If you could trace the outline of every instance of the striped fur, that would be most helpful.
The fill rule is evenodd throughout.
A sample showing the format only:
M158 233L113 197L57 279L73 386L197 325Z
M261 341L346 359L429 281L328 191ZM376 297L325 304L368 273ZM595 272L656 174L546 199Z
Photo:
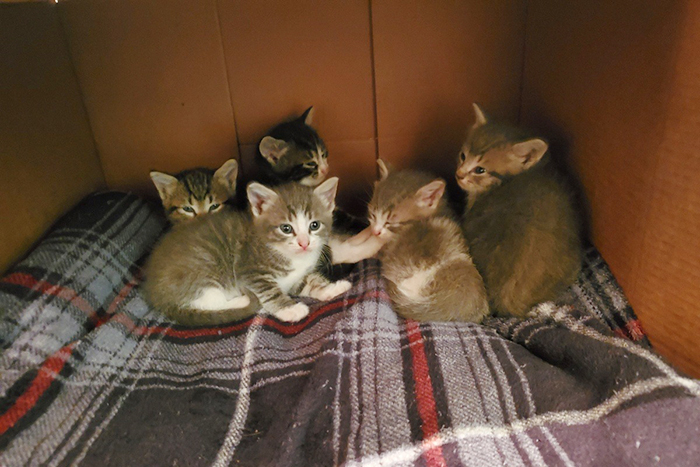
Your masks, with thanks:
M328 152L324 143L312 125L314 110L311 106L302 115L295 119L281 123L274 127L261 140L258 146L256 162L260 172L260 180L267 185L274 185L293 181L308 186L317 186L326 179L328 172Z
M144 290L151 304L179 323L197 325L228 322L255 314L260 305L284 321L296 321L309 314L306 305L295 301L288 294L301 292L306 277L316 269L330 234L337 178L333 178L314 189L294 183L280 186L273 190L256 183L249 184L248 193L252 215L235 211L209 216L176 227L164 237L155 248L147 263Z
M174 224L190 220L200 216L225 210L227 202L235 196L238 167L237 161L231 159L215 171L207 168L196 168L185 170L174 175L153 171L150 175L157 189L168 219Z

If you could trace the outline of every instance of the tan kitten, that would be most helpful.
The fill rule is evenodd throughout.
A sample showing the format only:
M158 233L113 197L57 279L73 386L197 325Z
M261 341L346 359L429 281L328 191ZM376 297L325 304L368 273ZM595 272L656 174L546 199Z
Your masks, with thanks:
M463 228L472 257L484 280L491 305L497 314L523 317L535 304L554 299L576 279L581 265L581 247L579 219L573 205L571 191L550 165L548 151L548 144L540 138L534 138L519 129L489 120L475 103L476 120L460 153L456 176L459 186L467 192L467 207L464 215Z
M421 321L459 321L480 322L489 311L483 282L471 259L457 223L453 219L444 199L445 182L426 173L409 170L390 172L382 160L377 160L380 167L380 179L377 183L369 207L370 227L339 247L338 255L333 249L334 258L349 261L363 259L377 253L382 263L382 275L386 279L388 292L400 316Z
M150 171L151 178L157 189L168 218L173 224L189 220L208 213L219 212L224 209L226 201L235 195L238 162L231 158L215 171L205 168L198 168L186 170L174 175L154 171Z
M331 178L314 189L294 183L270 189L258 183L251 183L247 190L252 213L230 211L214 216L204 216L196 220L178 225L163 237L151 255L146 266L145 294L151 304L174 320L187 325L219 324L249 316L257 310L257 299L267 311L283 321L298 321L309 313L307 304L295 302L289 295L301 293L324 301L347 291L351 285L347 280L331 283L315 272L330 233L338 179Z

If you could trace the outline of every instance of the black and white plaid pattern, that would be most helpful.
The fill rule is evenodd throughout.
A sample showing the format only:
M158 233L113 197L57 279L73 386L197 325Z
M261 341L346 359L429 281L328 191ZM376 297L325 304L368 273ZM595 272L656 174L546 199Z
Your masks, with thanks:
M152 208L133 196L111 194L91 197L58 225L36 250L0 283L0 339L3 344L0 383L0 465L240 465L244 466L535 465L697 465L700 461L700 384L679 375L651 350L628 304L598 253L590 249L580 279L558 302L541 305L525 320L490 319L483 325L456 323L417 323L399 318L393 312L380 275L380 264L372 259L358 264L350 275L354 288L331 303L310 301L311 315L299 323L284 323L264 315L223 326L190 328L173 324L146 305L138 289L139 263L164 227L163 220Z

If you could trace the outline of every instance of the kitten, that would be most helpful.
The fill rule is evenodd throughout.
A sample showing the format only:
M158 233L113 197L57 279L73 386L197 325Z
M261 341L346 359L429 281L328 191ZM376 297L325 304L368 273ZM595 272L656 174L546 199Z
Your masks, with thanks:
M388 292L400 316L421 321L457 321L480 322L489 312L483 282L471 259L457 222L453 219L443 195L446 185L444 181L423 172L407 170L389 172L382 160L378 160L380 176L369 204L370 227L341 245L337 255L338 261L347 260L354 255L356 260L377 254L382 263L382 275L386 279ZM334 260L338 245L334 245Z
M262 182L270 186L288 182L295 182L308 186L316 186L325 180L329 171L328 152L323 141L312 126L315 109L311 106L296 119L279 124L270 130L260 142L256 159ZM337 240L348 237L367 227L365 222L339 208L333 214L333 238ZM320 272L328 278L336 279L347 274L347 268L341 266L333 267L330 261L324 261L320 267ZM323 258L329 258L331 254L330 248L325 250Z
M177 226L162 238L147 262L144 289L147 298L152 305L174 320L187 325L220 324L249 316L257 310L257 300L269 312L282 321L298 321L309 313L308 305L292 300L289 294L299 293L321 300L327 300L348 290L351 285L348 281L329 282L314 271L328 239L338 179L331 178L314 189L296 184L288 184L271 189L253 181L246 189L251 208L251 213L232 211L215 216L208 216Z
M154 171L150 171L150 176L157 190L168 218L173 224L190 220L207 213L220 212L224 207L226 202L235 195L238 164L236 160L232 159L225 162L217 171L205 168L198 168L186 170L174 175Z
M542 139L530 136L522 130L490 120L475 103L476 120L459 155L459 165L456 175L459 186L466 192L467 204L463 221L463 229L474 261L484 280L492 309L499 315L522 317L537 303L554 299L576 279L582 260L579 218L574 208L571 191L562 178L555 172L549 159L548 144Z
M324 143L312 126L314 111L313 107L309 107L300 117L280 124L271 129L258 145L257 163L260 168L262 181L267 184L272 185L294 181L307 186L316 186L324 181L328 173L328 153Z

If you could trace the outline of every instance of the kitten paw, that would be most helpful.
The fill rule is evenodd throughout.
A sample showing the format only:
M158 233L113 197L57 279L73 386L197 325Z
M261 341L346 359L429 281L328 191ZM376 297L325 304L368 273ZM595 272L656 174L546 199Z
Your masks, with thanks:
M340 280L315 290L311 291L310 296L317 299L322 301L326 301L336 297L346 292L352 287L352 283L346 280Z
M275 313L274 314L277 318L283 321L290 322L295 322L300 320L305 317L309 314L309 309L307 305L303 303L296 303L296 304L282 309Z

